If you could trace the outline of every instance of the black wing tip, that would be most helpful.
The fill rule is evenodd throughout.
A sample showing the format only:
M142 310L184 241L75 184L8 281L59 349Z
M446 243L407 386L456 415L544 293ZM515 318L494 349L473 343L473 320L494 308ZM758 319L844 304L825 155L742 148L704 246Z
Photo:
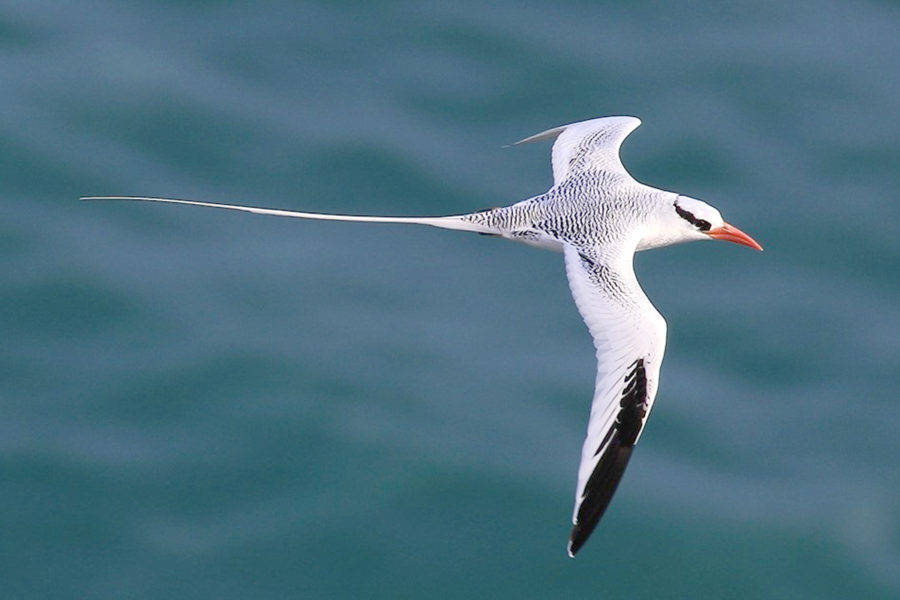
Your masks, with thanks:
M619 439L614 439L601 460L589 481L586 495L583 499L570 535L568 550L572 558L586 542L596 528L609 506L624 473L633 451L633 445L621 446Z
M588 539L608 508L626 469L645 419L647 410L647 385L644 359L641 358L632 363L630 372L624 377L625 388L615 424L604 438L597 450L598 454L603 452L585 486L581 502L570 537L569 554L573 557Z
M570 539L567 545L567 553L570 558L574 558L585 542L590 534L590 532L583 534L580 526L576 524L573 529L570 535Z

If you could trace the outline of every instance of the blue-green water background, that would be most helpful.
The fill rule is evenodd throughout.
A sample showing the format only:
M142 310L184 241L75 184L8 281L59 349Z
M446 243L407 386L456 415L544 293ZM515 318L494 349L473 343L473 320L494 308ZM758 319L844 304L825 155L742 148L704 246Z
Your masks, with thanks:
M3 598L440 598L509 597L900 598L900 117L900 4L886 1L544 3L530 2L58 2L23 0L0 4L0 335L0 582ZM767 247L763 254L733 245L705 243L644 253L635 260L639 277L669 323L669 345L656 409L610 511L577 560L565 555L575 475L595 374L590 340L570 298L559 255L478 236L422 228L295 221L186 207L80 203L80 194L143 194L359 214L448 214L509 203L543 192L550 184L548 144L502 149L504 144L557 124L609 114L634 114L645 122L623 147L624 160L638 180L708 200Z

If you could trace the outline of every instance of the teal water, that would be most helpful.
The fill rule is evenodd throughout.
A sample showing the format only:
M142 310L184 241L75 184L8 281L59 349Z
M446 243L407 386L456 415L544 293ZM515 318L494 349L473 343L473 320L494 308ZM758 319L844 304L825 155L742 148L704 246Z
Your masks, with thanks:
M3 598L547 598L551 597L900 598L900 202L900 5L886 1L714 3L358 2L29 2L0 4L0 334L0 587ZM766 247L765 254L726 244L697 244L640 254L636 266L646 290L669 322L669 342L656 409L610 510L577 560L565 555L575 476L595 374L590 340L568 293L561 256L475 235L397 226L313 223L183 207L77 202L85 194L161 195L325 212L444 215L509 203L544 191L550 183L549 146L501 147L552 125L608 114L634 114L644 122L623 147L624 161L639 180L708 200Z

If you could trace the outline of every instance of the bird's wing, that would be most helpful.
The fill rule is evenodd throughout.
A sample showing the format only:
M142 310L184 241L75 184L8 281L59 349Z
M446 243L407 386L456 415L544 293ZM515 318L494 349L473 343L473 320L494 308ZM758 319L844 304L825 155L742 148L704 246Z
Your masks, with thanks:
M624 139L642 123L638 118L627 116L617 116L593 119L561 126L545 131L516 142L518 144L556 138L552 151L552 162L554 185L558 185L573 174L589 171L605 172L617 176L631 177L621 162L619 154L620 147Z
M567 275L574 300L592 336L597 353L598 367L588 429L581 456L569 548L572 557L588 538L609 504L653 405L666 338L666 323L647 298L637 281L631 264L633 252L617 257L604 257L600 253L566 244L564 250Z

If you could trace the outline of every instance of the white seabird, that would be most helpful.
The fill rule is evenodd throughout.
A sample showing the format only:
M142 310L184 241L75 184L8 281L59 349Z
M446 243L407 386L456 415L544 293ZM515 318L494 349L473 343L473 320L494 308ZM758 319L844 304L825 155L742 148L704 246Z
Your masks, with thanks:
M153 197L84 197L83 200L137 200L223 208L260 214L326 220L418 224L495 235L564 253L567 276L574 300L594 340L598 365L587 435L582 450L568 551L571 557L581 548L607 509L653 406L666 342L666 323L643 292L635 276L632 265L634 252L684 242L709 239L730 241L760 250L761 246L748 235L724 221L718 210L699 200L644 185L631 177L622 164L618 153L623 140L641 124L638 118L621 116L594 119L553 128L516 143L555 139L552 150L553 185L546 193L509 206L461 215L434 217L385 217L338 215L281 210Z

